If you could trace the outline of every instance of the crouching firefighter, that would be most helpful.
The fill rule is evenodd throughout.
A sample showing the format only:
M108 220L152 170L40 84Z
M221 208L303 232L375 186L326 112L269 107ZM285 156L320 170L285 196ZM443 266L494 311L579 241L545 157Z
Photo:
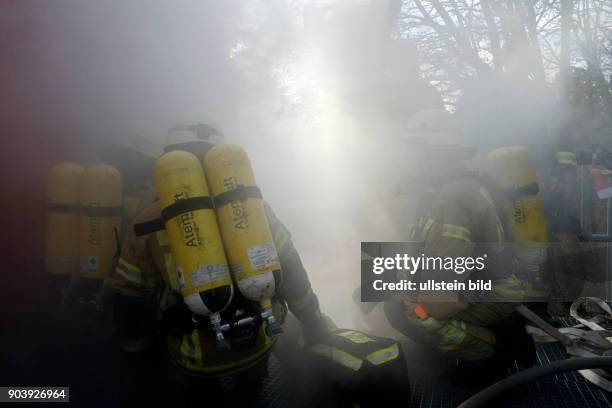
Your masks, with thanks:
M427 191L429 204L417 223L411 235L415 240L423 243L422 254L426 257L454 258L486 256L486 269L472 272L471 278L492 281L492 290L479 293L461 291L403 296L385 303L385 314L393 327L446 363L446 371L452 380L466 384L480 385L495 378L496 373L506 369L516 358L524 365L531 365L535 356L532 342L526 334L522 320L514 310L523 295L523 288L511 268L512 262L505 257L504 229L490 193L479 175L468 169L466 162L477 152L461 143L461 134L451 114L441 110L428 110L418 112L410 118L404 142L407 153L416 153L415 157L425 158L415 169L410 183L424 185L421 191ZM421 275L440 272L420 271ZM453 278L462 278L453 272Z
M262 380L266 377L268 356L279 334L287 308L301 321L306 336L315 339L326 333L327 329L305 270L288 232L264 201L255 183L248 158L239 146L215 143L223 140L221 132L206 123L172 128L169 132L169 141L155 167L155 181L158 198L137 217L129 231L115 273L115 307L118 330L124 349L136 353L145 353L156 333L158 305L160 310L159 330L167 346L170 397L172 401L197 402L237 402L251 404L256 402ZM237 393L226 401L218 378L232 376Z

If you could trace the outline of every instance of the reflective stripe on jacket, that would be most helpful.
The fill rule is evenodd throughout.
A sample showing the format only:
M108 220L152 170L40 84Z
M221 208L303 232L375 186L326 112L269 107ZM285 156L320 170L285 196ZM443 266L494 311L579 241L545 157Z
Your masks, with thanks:
M150 297L160 295L159 306L162 312L182 301L167 233L163 230L137 237L130 226L115 272L114 291L125 296ZM263 323L253 345L220 352L216 350L216 339L206 330L196 330L180 335L167 334L166 339L169 353L174 363L181 367L198 375L211 376L229 375L256 364L266 357L276 339L267 336ZM316 297L312 291L309 280L291 240L289 233L276 217L268 205L264 203L266 212L281 264L282 271L277 287L277 296L288 303L290 310L298 315L301 309L313 304ZM161 214L159 202L156 201L149 206L135 219L134 224L141 223L160 218ZM273 308L278 319L282 321L282 317L277 313L282 310L277 301ZM311 313L319 314L318 309Z

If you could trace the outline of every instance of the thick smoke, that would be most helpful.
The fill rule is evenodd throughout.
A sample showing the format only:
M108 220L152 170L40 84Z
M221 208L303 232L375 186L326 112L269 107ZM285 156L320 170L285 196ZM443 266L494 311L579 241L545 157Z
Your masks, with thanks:
M500 145L547 142L558 129L549 124L562 116L549 87L533 87L528 80L518 80L512 70L494 70L479 82L469 75L456 79L461 89L448 98L440 84L427 77L422 45L415 40L421 33L400 30L407 17L401 1L175 1L171 2L58 0L21 8L18 15L36 27L22 55L24 70L16 74L21 93L28 98L33 116L43 124L47 134L67 142L65 153L86 163L96 160L96 150L110 143L125 143L128 133L143 132L158 146L163 145L166 128L197 112L222 124L229 141L243 145L250 154L262 192L290 230L324 308L340 326L354 326L359 317L350 295L359 283L359 242L405 240L405 230L390 221L395 210L390 200L403 173L419 162L396 148L396 140L408 116L419 109L447 107L456 112L467 132L468 140L486 150ZM509 66L517 70L530 62L518 41L508 53Z

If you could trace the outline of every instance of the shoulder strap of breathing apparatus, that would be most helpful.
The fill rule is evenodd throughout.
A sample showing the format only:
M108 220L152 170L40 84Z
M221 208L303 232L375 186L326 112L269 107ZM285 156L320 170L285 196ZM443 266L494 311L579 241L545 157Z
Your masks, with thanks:
M250 198L263 198L259 188L255 186L238 186L234 189L220 194L213 198L209 197L196 197L180 200L174 203L162 210L162 217L134 225L134 232L136 236L142 236L151 234L161 230L165 229L165 223L172 218L182 214L201 209L214 209L234 201L244 201Z

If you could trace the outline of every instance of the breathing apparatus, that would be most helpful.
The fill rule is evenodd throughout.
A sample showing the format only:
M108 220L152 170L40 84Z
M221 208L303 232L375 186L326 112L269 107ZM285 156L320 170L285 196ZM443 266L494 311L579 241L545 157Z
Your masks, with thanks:
M167 232L176 267L175 271L181 295L195 322L207 317L220 350L227 350L232 347L225 337L229 332L264 323L269 336L283 331L272 312L272 299L275 294L275 274L280 273L280 264L264 208L261 193L256 184L249 158L241 147L223 143L223 135L219 128L204 122L195 125L177 126L169 130L165 152L155 163L155 184L162 210L161 224ZM256 306L247 310L237 310L230 316L226 312L231 304L239 303L238 296Z

